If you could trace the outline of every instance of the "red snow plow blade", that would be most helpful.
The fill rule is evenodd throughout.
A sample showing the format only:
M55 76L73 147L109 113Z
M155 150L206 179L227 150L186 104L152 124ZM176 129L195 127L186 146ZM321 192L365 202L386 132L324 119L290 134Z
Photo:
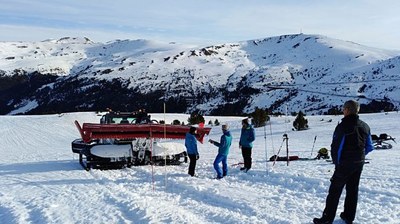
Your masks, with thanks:
M93 140L98 139L104 139L111 138L120 139L143 138L175 139L185 139L186 132L189 132L190 126L173 125L155 124L106 124L84 123L81 127L78 121L75 121L75 124L79 131L84 142L87 143ZM209 134L211 128L197 128L196 138L199 142L203 143L204 136Z

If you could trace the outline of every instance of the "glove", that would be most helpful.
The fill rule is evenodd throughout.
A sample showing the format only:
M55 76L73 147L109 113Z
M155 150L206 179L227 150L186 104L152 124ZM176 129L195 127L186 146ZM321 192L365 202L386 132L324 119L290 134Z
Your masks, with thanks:
M199 155L196 155L196 160L200 159L199 158Z

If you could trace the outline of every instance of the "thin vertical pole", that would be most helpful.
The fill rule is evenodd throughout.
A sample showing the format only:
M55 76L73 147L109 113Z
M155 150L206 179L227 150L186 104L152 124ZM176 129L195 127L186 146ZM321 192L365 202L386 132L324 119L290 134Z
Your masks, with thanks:
M166 105L164 101L164 107L163 105L164 113L164 139L166 139ZM165 162L165 187L167 187L167 154L164 150Z
M287 136L288 126L289 121L288 114L288 104L286 104L286 120L285 118L286 124L286 130L284 135L284 139L286 142L287 159L287 167L289 164L289 156L288 141L288 134Z
M154 139L153 139L151 134L150 135L150 139L149 137L150 143L151 153L150 157L150 161L152 169L152 183L153 193L155 190L155 186L154 171L154 166L152 158L153 156L153 143ZM152 130L150 130L150 134L151 132L152 134Z
M265 149L266 165L266 172L268 175L268 160L267 145L267 138L266 129L266 125L265 123L264 130L264 135L265 145Z
M289 154L288 141L288 137L286 134L286 144L287 158L287 167L289 164Z

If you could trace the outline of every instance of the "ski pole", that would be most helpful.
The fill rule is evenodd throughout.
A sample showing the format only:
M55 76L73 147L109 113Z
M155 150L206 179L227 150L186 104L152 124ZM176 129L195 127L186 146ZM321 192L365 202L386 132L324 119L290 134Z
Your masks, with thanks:
M314 146L316 141L317 135L314 137L314 140L311 153L310 155L310 159L312 157Z

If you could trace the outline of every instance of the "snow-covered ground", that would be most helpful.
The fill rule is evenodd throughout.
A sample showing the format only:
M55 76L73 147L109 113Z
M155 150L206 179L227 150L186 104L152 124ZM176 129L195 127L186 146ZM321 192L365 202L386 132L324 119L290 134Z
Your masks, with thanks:
M329 147L333 130L342 116L307 116L311 129L299 132L291 131L292 123L285 123L285 117L272 117L271 124L264 128L256 129L256 139L253 156L253 169L247 173L240 172L238 166L230 166L229 176L221 180L212 179L215 175L212 164L218 148L208 143L199 144L200 157L196 171L199 177L195 178L189 177L187 173L188 164L167 167L143 166L117 170L102 171L96 170L84 171L78 162L77 155L71 152L71 142L80 136L73 123L75 119L84 122L97 122L100 118L94 113L70 113L72 114L35 116L0 116L0 223L257 223L311 223L313 218L321 215L334 166L325 160L305 161L291 161L287 167L286 162L277 162L273 167L271 162L266 163L266 159L277 153L283 141L283 133L288 132L290 155L297 155L304 158L315 157L319 147ZM374 151L367 156L369 164L365 165L360 185L358 213L354 223L400 223L400 175L398 169L400 158L399 144L393 143L393 149ZM385 133L398 138L400 114L395 112L386 114L362 114L361 118L371 125L373 134ZM228 162L232 165L242 161L238 145L241 117L206 117L206 124L211 119L229 123L234 139ZM187 122L188 115L176 114L166 114L167 123L177 119ZM221 133L220 127L214 127L206 140L211 139L218 140ZM154 119L165 119L163 114L152 114ZM338 209L338 214L343 210L343 196ZM284 144L279 155L284 156L286 149ZM337 214L336 224L343 223Z

